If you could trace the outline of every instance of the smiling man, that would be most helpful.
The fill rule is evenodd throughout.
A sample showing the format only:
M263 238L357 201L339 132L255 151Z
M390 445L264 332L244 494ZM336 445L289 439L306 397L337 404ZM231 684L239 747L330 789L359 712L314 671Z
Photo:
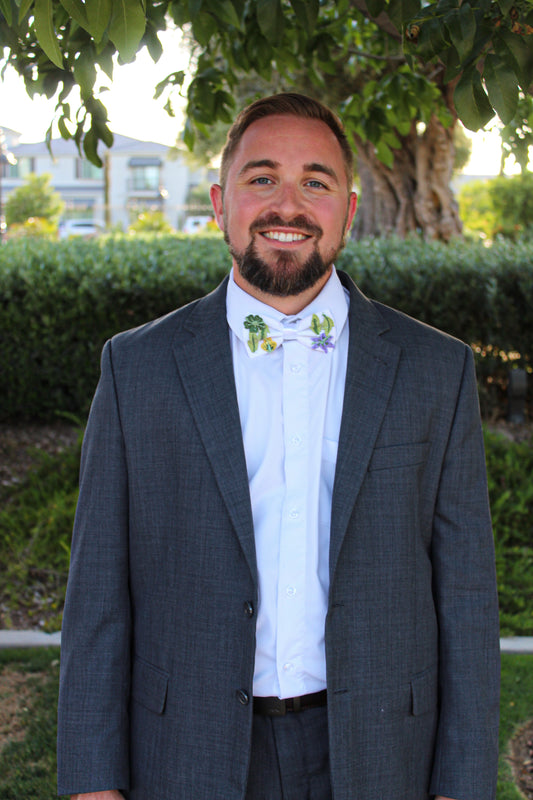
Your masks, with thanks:
M499 649L494 559L473 359L466 345L363 296L349 278L333 267L355 214L351 150L338 119L323 105L300 94L281 94L255 102L235 119L223 154L220 181L210 192L215 214L232 256L232 273L214 293L153 323L114 337L104 348L101 374L86 433L63 629L58 743L59 793L92 800L495 800L497 753Z

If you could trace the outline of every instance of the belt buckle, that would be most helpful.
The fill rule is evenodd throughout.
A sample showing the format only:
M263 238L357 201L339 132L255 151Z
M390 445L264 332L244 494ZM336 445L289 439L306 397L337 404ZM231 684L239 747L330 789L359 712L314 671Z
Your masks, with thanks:
M269 703L270 707L269 711L272 716L282 716L286 715L288 709L288 705L286 700L275 697Z

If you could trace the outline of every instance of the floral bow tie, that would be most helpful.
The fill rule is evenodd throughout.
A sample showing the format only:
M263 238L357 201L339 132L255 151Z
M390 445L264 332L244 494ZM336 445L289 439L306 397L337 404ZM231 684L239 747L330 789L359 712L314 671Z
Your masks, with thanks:
M295 327L290 326L284 327L273 320L256 315L248 314L243 323L244 337L248 347L248 352L251 357L267 354L272 352L284 342L297 341L312 349L326 353L335 348L335 326L334 321L330 313L326 311L320 315L314 314L301 318Z

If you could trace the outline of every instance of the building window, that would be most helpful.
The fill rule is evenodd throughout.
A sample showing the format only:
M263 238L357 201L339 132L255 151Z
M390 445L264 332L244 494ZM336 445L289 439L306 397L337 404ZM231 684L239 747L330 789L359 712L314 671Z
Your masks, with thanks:
M2 177L6 178L17 179L25 178L30 174L34 172L34 159L29 157L21 157L17 159L16 163L12 164L3 159L1 165Z
M133 166L131 169L131 186L134 191L144 191L148 190L157 192L159 190L160 180L160 168L157 166Z
M103 180L103 168L98 167L86 159L77 158L75 166L75 177L78 179L82 179Z

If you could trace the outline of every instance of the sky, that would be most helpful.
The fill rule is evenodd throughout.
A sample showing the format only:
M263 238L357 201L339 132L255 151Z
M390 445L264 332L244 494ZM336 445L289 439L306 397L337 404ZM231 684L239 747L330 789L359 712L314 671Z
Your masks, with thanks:
M166 97L153 100L155 86L171 72L187 69L188 55L181 43L180 30L162 32L163 54L155 65L145 48L130 65L115 66L112 84L103 73L96 86L107 85L110 90L103 93L101 98L108 111L110 128L113 132L142 140L158 142L169 146L174 144L182 128L184 101L175 89L172 95L172 103L177 116L171 118L164 109ZM20 133L22 142L43 141L47 130L53 117L56 101L37 96L32 101L27 94L23 82L14 69L7 69L0 83L0 126L8 127ZM475 134L471 159L464 172L471 175L494 175L498 173L500 161L500 141L497 134L489 131ZM73 111L77 108L74 91L69 99ZM60 134L54 126L54 138Z
M176 88L172 94L172 102L176 115L173 119L164 109L166 96L153 100L155 86L170 73L187 68L189 56L182 46L180 31L164 31L160 36L163 46L163 53L157 63L153 62L145 48L133 63L115 66L112 84L102 72L97 79L96 87L104 85L110 88L100 96L108 111L110 128L113 132L139 139L170 145L175 143L183 125L183 103ZM0 124L22 134L21 142L43 141L47 130L54 116L56 100L36 95L33 100L27 95L24 83L13 68L8 68L0 82ZM74 116L77 103L74 89L68 99ZM61 136L54 126L54 138Z

